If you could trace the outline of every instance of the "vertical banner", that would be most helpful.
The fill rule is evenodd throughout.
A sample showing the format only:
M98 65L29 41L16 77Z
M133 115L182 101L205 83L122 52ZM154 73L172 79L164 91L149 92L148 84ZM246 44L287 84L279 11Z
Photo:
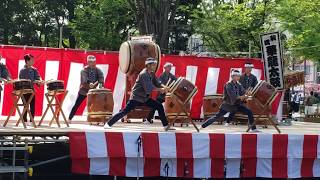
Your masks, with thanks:
M261 35L261 42L262 52L264 64L265 76L265 80L275 87L278 91L284 89L283 71L282 64L283 66L282 61L281 44L279 32L272 32L274 33L270 33Z

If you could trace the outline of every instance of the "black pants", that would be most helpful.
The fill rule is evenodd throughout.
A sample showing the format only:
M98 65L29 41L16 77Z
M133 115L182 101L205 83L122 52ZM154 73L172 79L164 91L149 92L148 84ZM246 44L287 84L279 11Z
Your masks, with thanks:
M234 112L230 112L229 116L226 118L226 123L230 123L233 119L236 113Z
M252 111L245 106L241 105L238 105L237 107L237 111L239 111L247 115L248 117L248 121L250 126L252 126L251 128L252 129L256 129L256 127L254 126L251 125L253 125L254 121L254 119ZM201 126L203 127L201 128L204 128L208 126L214 122L218 119L223 116L227 113L228 113L228 111L221 109L220 109L218 113L213 116L205 121Z
M125 108L120 111L120 112L116 114L108 121L108 125L111 126L126 115L131 111L135 109L135 107L140 106L144 104L151 108L155 108L158 112L163 126L167 126L168 125L168 121L165 115L164 109L161 103L150 98L144 103L142 103L135 100L129 100Z
M152 109L147 117L147 121L148 119L149 123L154 116L156 110L157 109L153 108ZM164 95L159 95L156 100L157 101L162 104L164 101L165 103L165 100L163 96Z
M78 95L75 103L69 115L69 120L73 120L72 119L74 116L76 112L81 104L85 99L87 96L83 95L82 95L78 93Z
M34 95L30 103L30 110L32 117L33 118L34 118L35 112L35 97ZM24 94L23 96L26 102L28 102L30 97L31 97L32 94ZM29 113L25 112L23 115L23 118L26 123L27 121L27 114ZM31 119L31 117L29 118ZM31 120L29 121L31 122Z

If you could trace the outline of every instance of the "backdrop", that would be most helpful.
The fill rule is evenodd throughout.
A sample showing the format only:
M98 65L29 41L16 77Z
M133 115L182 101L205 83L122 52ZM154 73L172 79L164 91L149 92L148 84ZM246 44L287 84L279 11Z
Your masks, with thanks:
M19 71L24 65L23 55L30 52L35 58L35 66L44 80L56 79L63 80L66 88L69 92L63 105L64 112L68 116L77 96L80 83L80 71L86 64L86 57L90 54L95 55L97 59L97 66L103 71L105 79L105 87L113 91L114 104L114 113L119 111L123 103L125 84L125 75L119 69L118 56L118 52L88 52L81 50L64 49L42 48L27 47L7 46L1 45L0 52L3 57L2 61L6 64L13 78L16 79ZM193 118L200 118L202 115L202 100L204 95L221 94L223 91L223 86L230 78L229 74L232 69L238 69L243 72L243 67L246 62L252 62L255 66L253 73L260 79L264 79L263 64L260 59L223 58L216 58L185 56L162 55L161 66L168 61L174 64L172 71L177 77L181 76L185 77L196 85L199 90L192 102L192 108L191 113ZM1 109L1 115L7 116L12 105L12 101L10 95L12 91L12 85L6 85L2 94ZM40 88L36 87L36 116L41 116L45 109L47 104L44 94L46 91L46 86L41 86ZM75 119L86 120L86 102L84 102L77 112ZM278 96L273 106L273 114L279 113L280 107L278 106L282 96ZM163 71L162 67L157 73L158 75ZM52 116L51 112L48 117Z

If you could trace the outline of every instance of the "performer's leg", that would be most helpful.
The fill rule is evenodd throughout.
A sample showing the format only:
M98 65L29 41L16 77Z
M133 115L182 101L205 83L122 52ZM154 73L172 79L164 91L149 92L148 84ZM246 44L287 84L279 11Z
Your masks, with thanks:
M236 113L234 112L230 112L229 116L226 118L226 123L230 123L233 119Z
M164 109L161 103L150 98L149 98L147 102L146 103L147 106L153 108L154 108L158 111L159 115L161 121L163 126L167 126L168 125L168 121L165 114Z
M135 109L136 106L144 104L134 100L129 100L127 104L126 103L126 107L116 114L112 117L111 118L107 123L110 127L114 124L119 120L129 113L131 110Z
M76 112L81 104L85 99L87 96L79 94L78 95L76 101L69 115L69 120L73 120L72 119L74 116Z
M201 126L203 128L205 128L210 125L214 122L219 118L223 116L227 113L228 113L228 112L222 109L220 109L218 113L217 113L213 116L205 121Z
M28 101L31 95L32 94L24 94L23 96L26 102ZM24 122L27 122L27 114L29 113L25 112L23 115L23 118Z
M153 118L156 110L154 107L151 107L152 109L148 115L146 119L147 119L150 123ZM164 101L163 99L159 98L156 99L158 100L155 100L162 104Z
M35 97L34 95L30 103L30 111L33 119L35 115ZM31 122L31 118L30 116L30 120ZM31 95L30 93L30 95L29 98Z
M239 106L238 107L238 111L245 113L248 117L249 127L250 125L252 130L256 129L256 128L255 124L254 126L252 126L254 122L254 119L252 111L245 106L241 105Z

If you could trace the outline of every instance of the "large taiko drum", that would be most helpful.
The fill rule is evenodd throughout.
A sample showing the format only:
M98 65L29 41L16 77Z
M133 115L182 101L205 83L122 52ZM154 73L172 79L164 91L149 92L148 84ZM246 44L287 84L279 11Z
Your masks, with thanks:
M256 122L258 121L254 122L257 124L261 124L263 123L262 121L266 120L268 118L267 115L271 114L271 109L267 108L263 113L261 108L254 99L250 98L249 98L246 103L245 106L247 106L253 113L255 121L259 116L260 116L259 120L261 121ZM235 117L236 119L241 122L246 123L248 122L248 116L239 112L235 115Z
M165 103L164 107L166 114L167 117L169 122L173 122L173 121L177 123L181 123L188 122L187 116L183 112L181 105L178 104L177 99L174 94L168 93L165 98ZM190 103L186 103L188 104L185 104L187 112L190 116ZM173 118L177 117L176 121L174 121L175 119ZM179 115L179 116L176 115L180 114Z
M32 80L26 79L22 79L18 80L15 80L13 83L13 89L16 91L24 90L28 90L33 89L33 85L31 81Z
M170 92L176 96L181 102L186 103L190 101L190 99L194 97L194 96L197 92L198 91L194 84L189 81L186 79L182 77L179 77L170 87Z
M204 117L206 118L212 116L218 112L221 104L222 104L223 100L223 95L221 94L218 94L214 95L208 95L204 96L203 101L203 109Z
M257 102L261 104L260 105L264 106L271 102L275 96L276 94L276 89L270 84L265 81L260 81L256 86L253 91L252 96L255 101L259 101ZM261 106L258 107L261 108Z
M128 75L138 74L141 70L145 68L145 60L149 57L155 58L158 62L157 70L158 70L160 63L161 52L159 46L153 42L140 41L136 40L138 41L128 41L121 44L119 52L119 60L120 70L124 73Z
M105 119L112 116L114 103L113 98L112 91L108 89L90 89L87 95L88 99L87 100L87 106L88 112L87 121L91 123L95 122L96 123L105 123Z

